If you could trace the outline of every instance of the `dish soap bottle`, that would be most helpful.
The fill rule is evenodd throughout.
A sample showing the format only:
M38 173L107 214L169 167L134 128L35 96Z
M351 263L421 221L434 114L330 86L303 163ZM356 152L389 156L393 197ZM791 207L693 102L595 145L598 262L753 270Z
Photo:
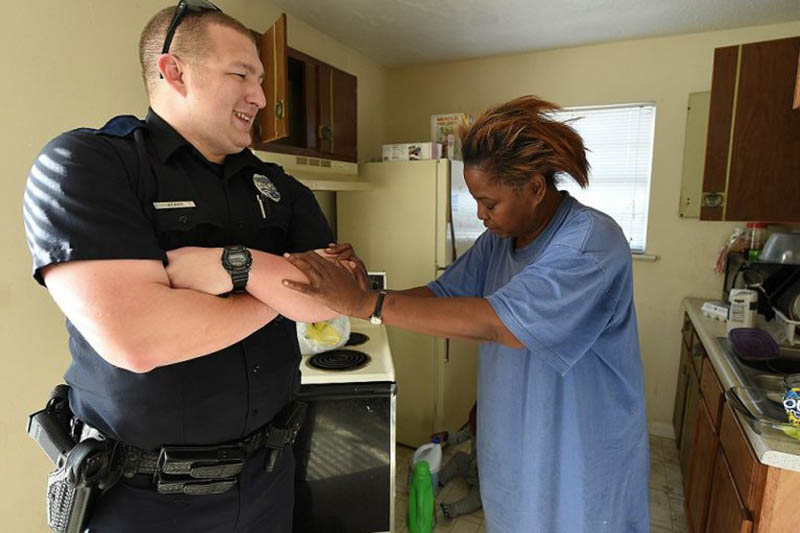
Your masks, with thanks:
M414 466L409 495L407 524L409 533L432 533L434 525L434 510L433 481L427 461L422 460L415 463Z

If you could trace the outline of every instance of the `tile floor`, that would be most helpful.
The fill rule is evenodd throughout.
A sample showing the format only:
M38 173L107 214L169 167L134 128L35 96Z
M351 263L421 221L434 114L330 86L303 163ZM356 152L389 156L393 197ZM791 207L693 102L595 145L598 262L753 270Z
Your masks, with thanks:
M651 533L683 533L688 531L684 508L683 485L679 462L679 455L673 439L650 436L651 470L649 489L650 495L650 507ZM397 445L395 517L395 533L407 533L406 518L408 507L408 471L413 449L402 445ZM437 516L435 533L485 533L484 516L482 510L468 515L459 516L452 520L446 520L441 515ZM463 479L454 479L436 495L436 502L451 502L461 499L469 488ZM443 450L443 465L456 450L469 451L469 442L456 446L446 446Z

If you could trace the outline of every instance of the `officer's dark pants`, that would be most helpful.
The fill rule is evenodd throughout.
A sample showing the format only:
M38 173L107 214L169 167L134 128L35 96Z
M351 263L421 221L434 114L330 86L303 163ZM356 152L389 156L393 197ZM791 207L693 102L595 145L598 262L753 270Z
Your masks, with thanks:
M249 458L236 486L224 494L205 496L173 495L161 495L155 492L148 476L138 475L129 480L122 480L97 501L88 523L88 531L92 533L189 533L250 533L261 532L290 533L292 528L294 460L291 450L287 448L273 472L267 473L264 469L266 451L262 450Z

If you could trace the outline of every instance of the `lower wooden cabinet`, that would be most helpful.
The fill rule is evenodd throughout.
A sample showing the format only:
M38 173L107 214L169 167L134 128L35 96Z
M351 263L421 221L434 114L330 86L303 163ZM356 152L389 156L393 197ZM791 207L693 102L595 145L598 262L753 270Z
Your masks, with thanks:
M704 531L706 521L713 470L719 444L713 421L705 402L701 396L696 409L694 436L694 441L689 462L687 485L685 493L686 497L688 513L687 517L693 531L698 532Z
M722 383L697 334L698 325L683 325L681 345L681 369L673 419L675 425L686 498L687 519L691 533L800 533L800 473L763 465L754 451L747 433L732 408L725 402ZM685 341L687 330L692 332L688 346Z
M705 529L692 529L696 533L704 532L709 533L750 533L753 529L753 522L749 512L745 507L737 490L730 467L722 449L718 449L711 488L707 522Z
M680 443L681 439L686 405L686 395L688 382L690 374L689 366L691 363L689 349L686 343L682 341L681 346L681 357L678 375L677 389L674 406L673 417L673 427L676 441Z
M683 426L681 432L681 437L679 447L680 464L684 482L685 494L688 489L688 475L690 458L693 452L694 436L694 432L696 424L697 406L699 398L699 385L698 380L694 373L694 371L690 366L686 389L686 405L683 418Z

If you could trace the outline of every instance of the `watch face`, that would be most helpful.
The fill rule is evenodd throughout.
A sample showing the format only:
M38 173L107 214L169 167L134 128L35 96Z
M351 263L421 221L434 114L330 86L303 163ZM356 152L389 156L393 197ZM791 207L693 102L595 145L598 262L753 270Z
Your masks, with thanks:
M247 257L242 253L239 252L235 253L229 254L227 259L229 264L234 267L241 267L246 266L247 262Z

